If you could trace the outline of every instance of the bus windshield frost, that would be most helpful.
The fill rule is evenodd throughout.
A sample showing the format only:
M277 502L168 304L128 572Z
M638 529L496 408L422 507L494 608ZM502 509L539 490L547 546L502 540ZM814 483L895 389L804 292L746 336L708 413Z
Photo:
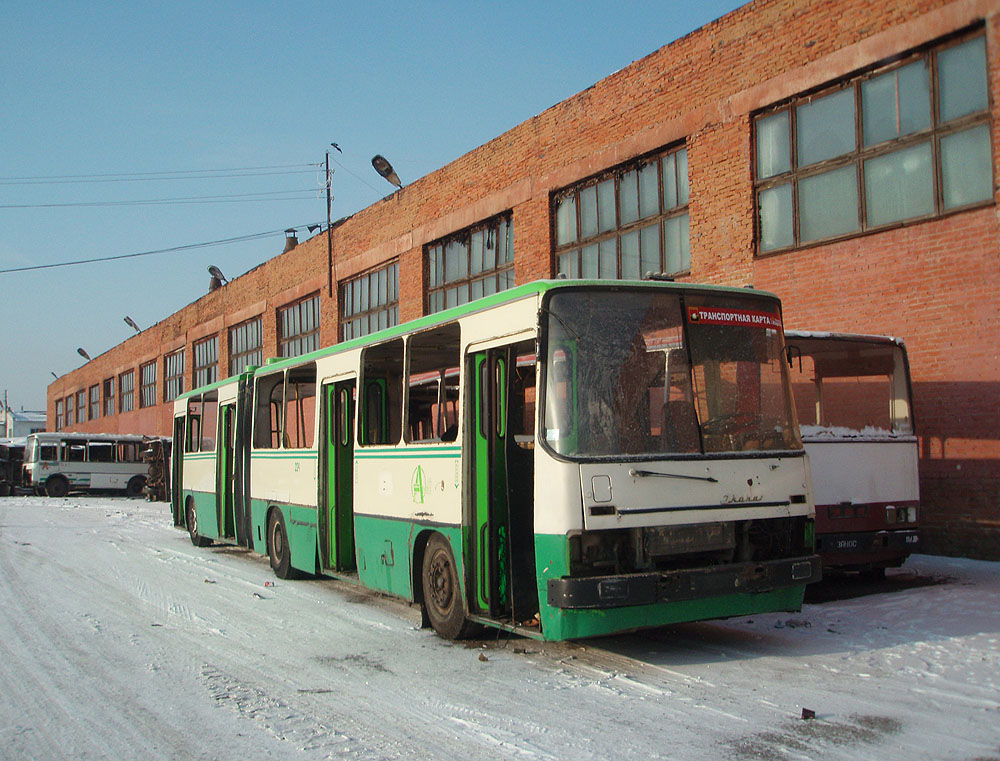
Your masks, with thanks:
M552 295L547 312L548 369L545 386L544 440L554 453L569 458L635 458L802 449L787 392L787 374L782 358L780 319L773 303L744 298L710 302L693 294L684 299L676 292L637 292L623 297L624 291L585 292L566 291Z

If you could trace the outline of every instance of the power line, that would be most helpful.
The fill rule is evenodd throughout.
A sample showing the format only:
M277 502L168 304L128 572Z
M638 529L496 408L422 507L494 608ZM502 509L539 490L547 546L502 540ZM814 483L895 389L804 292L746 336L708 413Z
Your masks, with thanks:
M71 207L104 207L183 204L239 202L285 200L310 200L315 198L315 189L296 189L295 190L271 191L243 194L180 197L174 198L115 201L69 202L30 204L0 204L0 209L60 208ZM289 194L309 194L285 198L274 198L274 196ZM269 198L263 198L259 196L272 196Z
M312 172L319 165L315 163L295 164L248 167L162 171L156 172L135 172L64 175L0 177L0 184L35 183L79 181L113 181L128 179L201 179L212 173L240 173L235 175L219 175L220 177L231 176L254 176L250 172L262 172L269 175L270 170L287 169L307 169Z
M278 234L284 234L287 230L281 229L201 243L178 246L142 252L72 261L4 269L0 269L0 274L12 273L57 268L86 264L127 259L223 245L260 239ZM298 227L306 227L305 224Z

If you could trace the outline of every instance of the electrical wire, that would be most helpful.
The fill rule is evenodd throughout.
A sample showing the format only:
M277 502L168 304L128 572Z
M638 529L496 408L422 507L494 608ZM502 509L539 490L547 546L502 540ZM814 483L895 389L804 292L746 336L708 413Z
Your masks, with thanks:
M48 269L142 257L229 244L254 240L285 233L286 229L251 234L201 243L184 245L142 252L72 261L4 269L0 269L0 274L4 274ZM305 224L298 227L307 227Z
M200 196L122 201L63 202L57 203L27 204L0 204L0 209L58 208L73 207L103 207L126 206L157 205L238 202L286 200L310 200L315 198L315 189L296 189L295 190L271 191L243 194ZM285 198L274 198L273 196L289 194L309 194ZM272 196L269 198L262 198L258 196Z
M154 172L137 172L67 175L7 177L0 177L0 184L43 184L52 183L136 181L180 179L199 179L260 176L275 174L292 174L312 172L319 165L315 163L264 166L186 170L177 170ZM299 171L294 172L275 172L270 170L295 169Z

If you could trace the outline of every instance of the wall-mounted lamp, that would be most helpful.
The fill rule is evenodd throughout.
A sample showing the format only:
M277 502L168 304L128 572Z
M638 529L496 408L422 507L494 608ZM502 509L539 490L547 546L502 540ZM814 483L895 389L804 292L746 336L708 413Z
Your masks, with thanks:
M58 380L59 375L58 377L54 372L55 371L50 371L50 373L53 377L54 378Z
M137 332L135 333L140 333L141 331L140 327L128 316L124 316L124 322L131 327Z
M77 350L78 354L90 362L91 358L87 352L82 348L78 348Z
M389 161L379 154L372 158L371 162L377 173L398 188L402 188L402 184Z
M308 224L307 229L310 234L316 232L314 231L320 230L322 226L318 224L314 224L316 225L309 225Z

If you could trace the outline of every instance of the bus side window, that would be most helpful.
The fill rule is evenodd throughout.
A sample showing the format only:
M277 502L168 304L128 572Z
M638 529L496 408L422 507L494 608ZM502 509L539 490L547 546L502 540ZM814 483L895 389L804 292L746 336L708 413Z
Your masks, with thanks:
M310 448L314 445L316 387L315 380L316 373L315 364L311 364L289 371L285 389L285 412L284 416L285 426L283 445L287 448Z
M394 444L399 443L402 433L403 373L403 339L397 339L367 349L363 352L362 359L363 378L362 382L364 391L362 411L363 417L361 428L362 445Z
M413 336L409 341L408 354L407 395L406 412L407 418L407 442L431 441L454 441L457 435L457 403L459 383L460 347L460 330L458 324L451 324Z
M254 448L276 448L280 447L281 427L281 416L283 409L284 387L284 375L280 373L260 377L256 380L254 392L255 400L253 443Z

